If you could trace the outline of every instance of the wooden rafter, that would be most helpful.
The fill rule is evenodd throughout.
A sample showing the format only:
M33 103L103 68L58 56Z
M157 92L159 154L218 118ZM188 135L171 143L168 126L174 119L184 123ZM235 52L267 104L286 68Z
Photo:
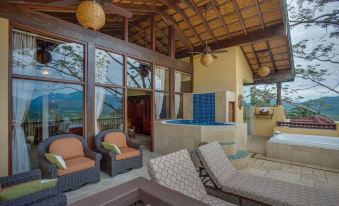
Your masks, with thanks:
M244 52L243 46L240 46L241 52L242 50L243 55L245 58L251 70L252 72L253 70L253 68L249 61L247 54Z
M205 28L206 32L208 32L211 37L212 37L215 42L217 42L218 41L215 35L211 29L207 21L202 13L197 6L194 1L190 0L182 0L185 4L191 8L202 20Z
M226 24L224 19L221 14L219 8L217 8L217 4L216 0L210 0L212 6L218 17L218 18L222 24L223 27L225 32L227 33L229 39L231 39L232 38L229 31L227 24Z
M271 48L268 40L266 40L266 44L269 55L273 65L273 69L275 73L277 70L277 69L274 57L273 56Z
M261 30L250 32L245 36L238 36L234 37L231 39L227 39L220 41L217 43L210 43L209 46L214 50L225 48L238 45L247 44L250 42L253 42L266 39L275 38L281 37L285 35L285 26L282 24L277 24L277 25L267 28L263 31L264 30ZM188 56L187 51L183 50L184 51L177 52L176 57L179 58L186 57ZM200 51L204 49L204 47L200 46L194 47L194 51Z
M192 51L193 50L193 46L189 39L188 39L179 27L175 19L171 16L165 11L166 12L163 12L158 9L154 7L152 8L157 10L157 14L161 16L162 19L170 25L171 25L175 28L176 32L177 33L179 37L187 47L190 50L188 51Z
M176 11L177 13L181 15L184 20L185 20L189 27L193 32L195 36L199 39L200 44L204 45L204 43L200 36L197 32L196 30L191 23L188 16L187 15L184 11L175 4L171 4L166 0L157 0L160 2L167 6L167 7L172 9Z
M258 1L259 0L254 0L255 2L257 12L261 26L262 30L264 30L265 29L263 20L260 7Z
M246 35L247 35L247 31L245 25L240 11L236 1L235 0L231 0L232 2L233 7L237 15L240 22L242 28L245 34Z
M261 64L258 57L253 45L254 44L250 44L251 46L251 52L253 52L255 59L256 63L260 69L261 65Z

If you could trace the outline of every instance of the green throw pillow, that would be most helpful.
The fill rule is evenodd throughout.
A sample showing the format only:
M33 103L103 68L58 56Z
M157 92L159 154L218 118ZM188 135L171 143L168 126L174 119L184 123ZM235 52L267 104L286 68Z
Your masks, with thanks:
M67 169L66 164L62 157L58 155L51 153L46 153L45 156L48 161L53 164L57 166L57 168L66 170Z
M12 200L29 195L49 189L55 187L57 182L57 179L51 179L49 180L37 180L24 183L12 186L7 188L3 188L0 192L0 201L8 201Z
M114 144L111 144L107 142L102 142L103 147L108 150L112 151L116 154L121 154L121 152L119 148Z

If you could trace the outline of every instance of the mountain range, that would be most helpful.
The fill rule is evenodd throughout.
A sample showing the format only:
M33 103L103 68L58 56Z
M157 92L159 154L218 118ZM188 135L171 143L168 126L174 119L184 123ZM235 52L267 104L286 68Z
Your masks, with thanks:
M318 112L322 114L330 117L337 121L339 121L339 96L335 96L337 97L323 97L311 100L306 101L299 103L299 105L308 107L313 109ZM284 106L285 110L287 113L296 107L296 106L286 103L284 103Z

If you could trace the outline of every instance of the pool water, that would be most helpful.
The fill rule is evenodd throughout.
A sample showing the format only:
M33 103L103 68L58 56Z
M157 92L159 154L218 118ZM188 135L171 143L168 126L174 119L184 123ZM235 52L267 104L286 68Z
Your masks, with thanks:
M171 124L182 124L189 125L206 126L221 126L234 125L231 123L215 122L210 121L206 122L205 121L189 120L167 120L166 123Z

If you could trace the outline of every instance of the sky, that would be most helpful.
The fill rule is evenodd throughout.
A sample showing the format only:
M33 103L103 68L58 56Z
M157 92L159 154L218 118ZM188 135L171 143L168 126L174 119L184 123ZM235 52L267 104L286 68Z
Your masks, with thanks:
M305 29L304 25L299 25L291 30L291 37L292 45L304 39L310 39L309 44L312 48L316 46L321 41L332 42L336 44L335 49L338 54L338 60L339 58L339 39L330 39L326 37L322 39L320 38L326 35L327 30L318 26L312 26ZM323 69L327 69L330 76L326 76L326 80L324 83L331 86L337 86L336 89L339 90L339 65L337 64L320 62L315 60L311 62L306 62L305 60L294 57L294 65L305 65L312 63L316 64L320 64L319 68ZM304 97L304 101L321 97L328 96L337 96L339 95L326 89L320 87L316 87L318 88L297 91L299 95ZM288 83L284 83L284 85L288 85L294 88L304 88L312 85L311 81L307 81L302 79L296 78L294 82ZM324 9L324 13L330 9L337 8L339 7L339 1L327 5L329 6ZM295 5L295 1L291 3ZM292 0L288 0L289 3Z

